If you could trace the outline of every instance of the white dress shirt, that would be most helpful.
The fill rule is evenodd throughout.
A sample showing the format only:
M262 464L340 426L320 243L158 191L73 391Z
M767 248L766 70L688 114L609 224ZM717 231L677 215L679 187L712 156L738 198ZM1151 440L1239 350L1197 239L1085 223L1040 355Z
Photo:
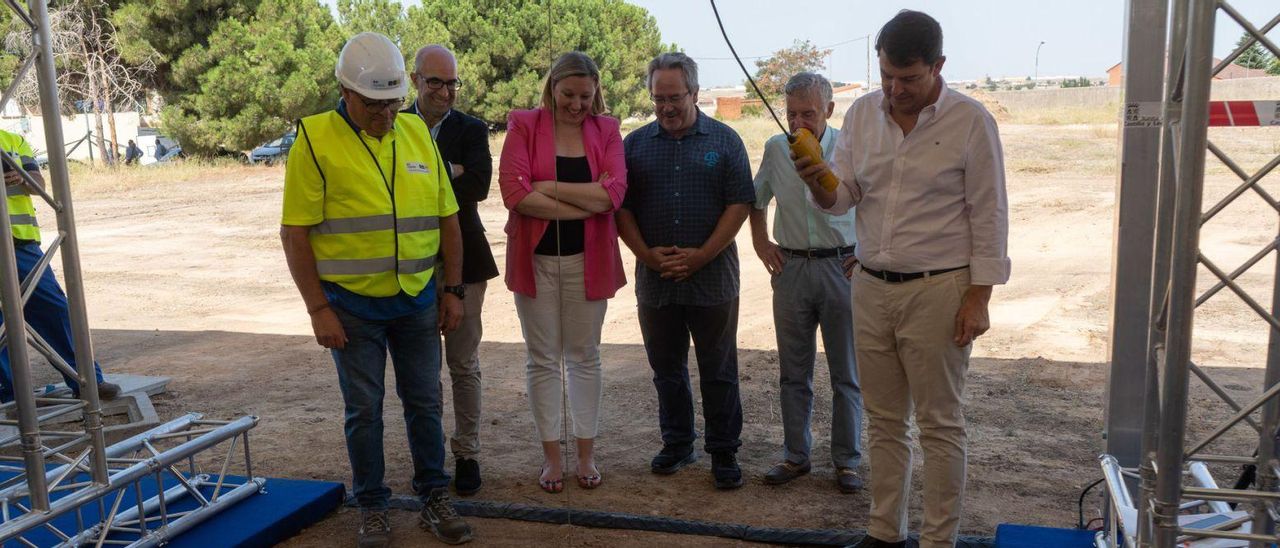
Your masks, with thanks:
M1008 211L1002 148L995 120L978 101L948 89L943 81L939 99L919 112L917 124L907 136L889 114L889 101L879 89L856 100L847 112L836 145L833 170L841 182L836 191L836 202L824 212L840 215L856 205L857 259L869 269L911 273L969 266L972 285L991 285L1007 283L1012 265L1007 255Z

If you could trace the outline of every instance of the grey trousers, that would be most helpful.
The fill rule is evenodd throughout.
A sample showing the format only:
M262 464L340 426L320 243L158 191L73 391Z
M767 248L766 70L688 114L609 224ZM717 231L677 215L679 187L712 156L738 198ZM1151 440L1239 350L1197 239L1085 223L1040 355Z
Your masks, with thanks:
M844 276L841 257L815 259L789 256L781 272L772 278L774 319L780 362L780 400L784 431L783 455L786 460L797 463L809 463L812 438L810 427L813 403L812 383L816 358L816 332L821 327L832 389L831 459L835 467L857 468L861 460L860 442L863 407L862 394L855 365L850 281Z
M455 422L454 432L450 439L450 448L455 458L475 459L479 452L479 427L481 419L481 375L478 348L482 338L483 330L481 314L487 282L481 282L466 284L466 297L463 301L465 315L458 329L445 336L445 357L450 374Z

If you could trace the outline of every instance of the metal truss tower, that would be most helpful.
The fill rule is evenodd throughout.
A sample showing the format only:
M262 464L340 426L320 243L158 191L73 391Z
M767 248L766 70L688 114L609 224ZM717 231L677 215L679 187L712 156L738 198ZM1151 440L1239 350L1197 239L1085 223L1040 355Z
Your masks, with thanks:
M106 444L98 392L64 145L47 2L31 0L25 8L15 0L3 1L29 29L32 48L0 101L2 110L28 72L35 69L48 153L51 192L46 191L5 153L0 160L23 176L23 185L7 188L7 193L24 192L41 198L56 215L57 235L50 243L44 257L26 277L19 280L8 200L0 200L0 300L3 306L4 330L0 337L0 348L7 347L13 375L14 401L0 405L0 426L17 433L0 436L0 544L16 543L27 546L103 544L137 546L157 546L228 506L263 489L264 479L252 477L247 431L258 423L252 415L229 421L205 421L191 414L110 446ZM24 319L23 307L56 253L61 255L77 365L74 371ZM36 393L31 377L30 348L41 354L56 368L80 382L80 398ZM54 419L80 413L82 429L52 428ZM203 456L202 451L228 445L225 455ZM218 474L202 474L198 465L211 465ZM243 476L228 476L233 463ZM243 459L235 450L243 447Z
M1210 101L1212 78L1257 43L1280 57L1280 48L1266 34L1280 23L1280 14L1257 27L1225 0L1129 0L1124 60L1126 74L1113 288L1115 295L1106 427L1107 454L1101 458L1110 501L1108 530L1099 536L1098 545L1176 546L1229 538L1258 548L1280 542L1276 528L1280 499L1280 470L1276 439L1280 415L1280 237L1275 238L1230 272L1200 252L1200 229L1223 210L1244 199L1261 199L1268 205L1272 223L1280 222L1280 203L1260 183L1280 162L1280 154L1251 174L1209 138L1209 126L1280 126L1280 101ZM1270 335L1259 377L1260 395L1248 402L1236 401L1208 369L1193 361L1195 310L1214 297L1239 299L1268 325ZM1206 435L1188 444L1188 418L1203 411L1189 408L1189 386L1193 376L1219 398L1230 414ZM1212 156L1241 181L1219 201L1204 207L1205 157ZM1219 489L1204 464L1256 465L1257 481L1243 488ZM1221 62L1213 58L1214 27L1221 15L1237 23L1249 38ZM1240 284L1239 277L1275 253L1268 307ZM1230 431L1247 428L1259 440L1254 454L1213 454L1208 448ZM1213 286L1199 292L1196 277L1201 267L1212 276Z

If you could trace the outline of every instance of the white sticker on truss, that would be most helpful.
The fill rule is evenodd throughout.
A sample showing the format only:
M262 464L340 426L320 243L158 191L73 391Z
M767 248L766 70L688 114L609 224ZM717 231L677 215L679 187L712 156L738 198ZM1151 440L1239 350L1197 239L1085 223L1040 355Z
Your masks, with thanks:
M1264 126L1280 126L1280 101L1272 101L1268 102L1255 102L1255 106L1259 119L1259 125Z
M1161 102L1133 102L1125 104L1124 119L1124 127L1161 127L1161 116L1163 107Z

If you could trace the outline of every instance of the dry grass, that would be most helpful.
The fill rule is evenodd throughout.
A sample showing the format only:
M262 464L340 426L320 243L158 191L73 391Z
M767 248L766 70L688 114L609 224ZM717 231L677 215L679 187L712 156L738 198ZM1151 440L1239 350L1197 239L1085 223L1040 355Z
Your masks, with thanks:
M1108 104L1102 107L1060 107L1036 110L1014 110L1010 111L1007 123L1014 124L1045 125L1109 124L1116 124L1119 118L1120 108L1119 104Z
M247 165L232 159L221 158L217 159L188 159L145 166L123 166L115 167L93 166L80 162L69 162L69 171L72 187L78 192L83 192L89 195L151 187L161 189L209 179L211 174L218 174L221 180L238 180L265 173L269 170L281 170L283 168Z

